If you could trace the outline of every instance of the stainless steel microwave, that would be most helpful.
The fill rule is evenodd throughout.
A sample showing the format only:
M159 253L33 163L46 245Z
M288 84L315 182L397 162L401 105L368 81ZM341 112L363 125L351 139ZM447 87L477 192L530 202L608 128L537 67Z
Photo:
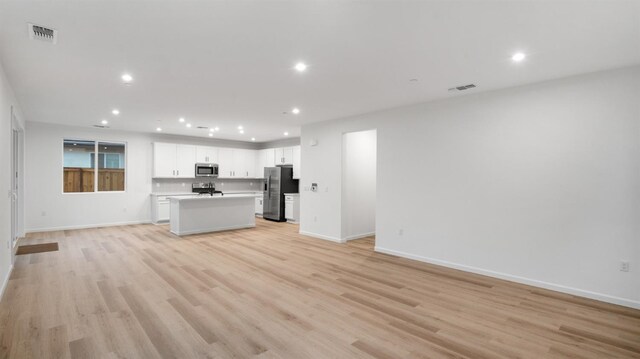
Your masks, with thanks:
M196 163L195 166L195 176L198 177L218 177L218 171L219 169L218 164L212 163Z

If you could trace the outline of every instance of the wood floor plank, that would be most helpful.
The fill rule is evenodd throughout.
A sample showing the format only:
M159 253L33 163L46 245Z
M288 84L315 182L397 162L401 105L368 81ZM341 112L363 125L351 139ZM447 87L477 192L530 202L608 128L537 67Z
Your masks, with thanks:
M640 358L640 311L374 252L374 236L339 244L299 235L297 225L256 220L256 228L180 237L171 234L166 226L138 225L33 233L21 240L21 245L58 241L59 251L18 256L0 306L0 357L101 358L417 358Z

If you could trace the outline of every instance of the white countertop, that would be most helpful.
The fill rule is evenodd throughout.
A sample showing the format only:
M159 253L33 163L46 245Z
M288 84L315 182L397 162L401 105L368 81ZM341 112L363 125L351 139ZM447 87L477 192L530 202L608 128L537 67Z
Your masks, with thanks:
M152 195L150 196L165 196L169 197L174 196L198 196L192 192L155 192L150 194ZM233 190L231 191L223 191L224 194L234 194L232 195L239 194L249 194L254 195L263 193L263 191L241 190Z
M215 194L213 196L209 195L189 195L173 196L169 196L170 201L178 201L201 200L218 200L240 198L254 198L256 194L246 193L225 193L225 195Z
M299 193L284 193L285 196L299 196Z

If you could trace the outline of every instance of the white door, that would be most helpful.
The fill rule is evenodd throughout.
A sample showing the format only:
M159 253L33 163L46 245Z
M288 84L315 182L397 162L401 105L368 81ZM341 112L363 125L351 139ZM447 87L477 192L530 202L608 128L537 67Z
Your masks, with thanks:
M177 145L176 166L176 177L181 178L195 178L196 149L196 146L190 145Z
M239 149L232 149L233 167L233 171L232 176L238 178L243 178L247 177L246 174L245 163L246 165L245 156L245 150Z
M263 167L275 167L276 163L276 149L271 148L273 149L268 149L264 150L266 154L265 157L265 166Z
M201 163L217 163L218 159L217 148L213 147L205 146L197 146L196 151L196 162Z
M247 177L250 178L255 178L257 177L256 170L256 152L258 151L252 150L245 150L245 154L244 158L245 162L245 169L247 172Z
M218 154L219 176L223 178L228 178L233 177L233 150L229 148L219 148Z
M292 160L293 170L293 178L296 179L300 179L300 167L301 151L301 147L299 146L294 146L293 149L293 156Z
M154 162L153 177L165 178L176 177L176 144L164 143L154 143Z
M255 177L258 178L263 178L264 174L265 160L266 150L257 150L259 151L255 151Z
M283 164L285 164L289 165L293 164L293 147L286 147L282 149L282 156L284 160Z

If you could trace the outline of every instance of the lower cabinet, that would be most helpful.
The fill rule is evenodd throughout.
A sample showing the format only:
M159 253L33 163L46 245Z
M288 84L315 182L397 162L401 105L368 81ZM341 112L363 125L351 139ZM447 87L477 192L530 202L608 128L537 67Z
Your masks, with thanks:
M256 215L258 215L262 216L263 212L263 197L261 193L260 195L256 195L255 200L255 211Z
M193 194L171 194L163 195L151 194L151 215L152 223L156 224L161 223L167 223L170 219L170 202L169 197L174 196L189 196Z
M299 194L285 194L285 217L287 220L287 222L298 223L299 221Z

